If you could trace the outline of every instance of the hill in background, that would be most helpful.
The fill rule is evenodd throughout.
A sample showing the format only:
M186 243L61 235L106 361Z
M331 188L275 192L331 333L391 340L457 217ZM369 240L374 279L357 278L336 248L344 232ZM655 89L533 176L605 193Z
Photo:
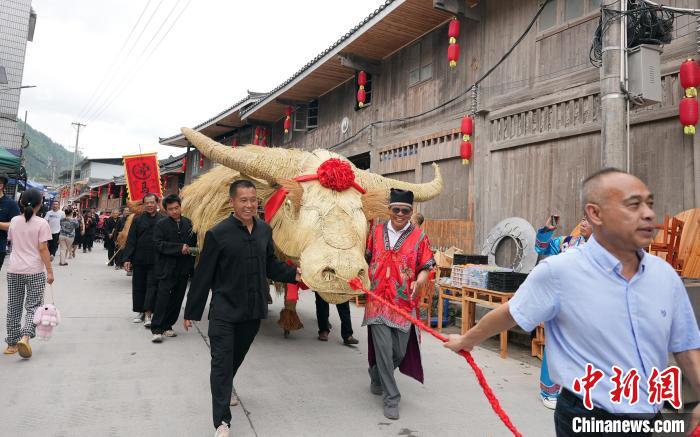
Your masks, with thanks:
M26 129L26 135L30 146L24 150L25 166L27 173L29 179L44 183L51 183L52 179L52 175L55 166L55 177L57 178L62 171L71 169L73 157L73 153L61 144L54 142L51 138L27 124ZM20 120L18 122L20 130L24 130L24 123ZM76 163L80 162L82 158L79 154L76 158Z

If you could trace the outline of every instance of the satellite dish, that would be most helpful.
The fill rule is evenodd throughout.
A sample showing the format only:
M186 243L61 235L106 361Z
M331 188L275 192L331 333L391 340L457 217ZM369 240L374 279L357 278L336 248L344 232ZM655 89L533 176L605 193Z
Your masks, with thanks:
M342 120L341 125L341 130L342 134L344 134L348 132L349 128L349 122L350 124L348 117L344 117Z

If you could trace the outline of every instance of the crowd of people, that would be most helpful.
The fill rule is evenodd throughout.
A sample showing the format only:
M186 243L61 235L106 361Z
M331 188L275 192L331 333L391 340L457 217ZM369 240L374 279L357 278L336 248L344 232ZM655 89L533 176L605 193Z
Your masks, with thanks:
M469 351L488 338L517 325L528 332L545 322L547 337L540 384L543 403L553 409L557 437L574 436L573 419L583 417L601 420L635 419L634 413L659 421L660 405L649 402L622 404L611 400L611 379L600 379L600 388L582 399L580 384L591 362L601 369L625 368L648 374L668 367L668 354L672 353L685 379L700 393L700 333L687 293L676 272L661 259L644 252L654 235L653 195L641 180L621 170L604 169L588 177L581 186L584 211L578 234L553 238L559 221L553 214L537 234L537 252L544 257L510 301L487 314L464 335L452 335L445 346L454 351ZM132 274L132 309L137 315L133 320L151 330L151 342L160 343L177 335L174 328L187 293L182 325L186 331L202 318L210 293L208 338L210 342L212 414L216 437L229 437L234 379L268 313L270 280L292 284L301 282L302 269L276 258L270 225L258 217L258 193L252 181L236 180L229 188L231 215L206 232L201 253L191 220L182 215L180 198L174 194L161 199L153 193L143 197L143 211L131 220L124 249L116 248L117 237L125 230L129 211L112 211L102 226L109 263ZM30 339L34 336L33 313L42 302L45 285L53 282L52 258L60 246L60 266L75 255L76 239L84 251L91 251L98 219L93 210L80 215L69 209L61 212L55 202L44 220L37 216L42 206L41 193L28 189L17 206L0 195L0 250L9 238L12 244L8 274L7 354L19 353L24 358L31 357ZM413 212L413 192L391 188L387 222L372 227L365 252L372 291L410 313L416 311L421 292L435 264L429 240L421 228L423 217ZM382 398L384 417L398 420L401 395L394 374L396 368L422 382L423 376L417 328L397 312L370 297L366 304L363 323L368 329L368 354L369 392ZM316 295L319 340L327 342L331 327L328 321L328 304ZM343 343L355 345L348 306L338 305ZM692 412L691 427L700 422L700 405ZM22 309L27 313L22 325Z

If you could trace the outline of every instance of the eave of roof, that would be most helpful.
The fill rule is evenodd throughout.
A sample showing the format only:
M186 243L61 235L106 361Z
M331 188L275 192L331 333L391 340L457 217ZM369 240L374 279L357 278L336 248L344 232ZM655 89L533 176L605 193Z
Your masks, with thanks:
M194 127L193 130L200 132L206 135L208 132L201 132L205 130L216 131L218 127L222 132L217 133L219 135L231 129L245 125L241 120L240 113L241 109L255 102L268 93L260 93L248 91L248 95L220 113L206 121ZM159 144L176 147L185 147L189 144L183 134L179 133L170 137L164 138L159 138ZM223 121L227 122L225 126L217 126ZM216 135L215 131L208 134Z
M353 77L355 73L353 69L341 65L338 55L351 54L374 61L381 61L427 33L444 24L451 18L452 14L434 8L431 0L388 0L327 49L318 55L292 76L250 107L242 111L242 119L253 118L260 121L275 122L283 116L285 105L279 101L302 101L320 97ZM303 84L306 89L297 89Z

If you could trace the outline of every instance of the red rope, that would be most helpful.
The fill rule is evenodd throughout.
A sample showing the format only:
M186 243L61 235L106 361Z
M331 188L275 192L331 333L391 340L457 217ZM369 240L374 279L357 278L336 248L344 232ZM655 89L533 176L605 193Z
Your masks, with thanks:
M517 437L522 437L522 435L517 429L501 406L499 402L488 383L482 371L478 366L469 352L461 351L457 353L465 358L474 372L477 379L482 389L492 408L508 429ZM371 296L392 309L423 330L443 342L447 342L448 338L444 336L407 312L388 300L364 288L360 280L356 278L347 282L355 290L359 290Z
M700 425L698 425L690 435L689 437L700 437Z

